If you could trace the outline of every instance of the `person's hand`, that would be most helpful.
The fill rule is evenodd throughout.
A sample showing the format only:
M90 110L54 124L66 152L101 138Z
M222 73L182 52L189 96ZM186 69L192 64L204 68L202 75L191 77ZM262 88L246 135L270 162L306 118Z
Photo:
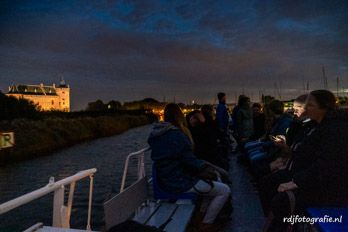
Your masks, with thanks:
M211 180L215 181L219 178L218 177L216 173L215 169L210 166L208 166L202 170L198 175L199 178L206 180Z
M229 179L229 173L225 170L221 168L206 161L206 164L210 167L215 171L219 173L221 177L222 180L226 180L227 182L231 181Z
M270 168L272 172L275 171L279 170L283 168L284 168L285 164L284 165L284 160L281 158L277 158L276 160L270 163Z
M278 192L285 192L291 190L297 189L299 187L292 181L289 182L280 184L278 188Z
M276 146L282 148L288 147L286 143L286 139L285 136L279 135L278 135L274 137L273 138L272 140Z

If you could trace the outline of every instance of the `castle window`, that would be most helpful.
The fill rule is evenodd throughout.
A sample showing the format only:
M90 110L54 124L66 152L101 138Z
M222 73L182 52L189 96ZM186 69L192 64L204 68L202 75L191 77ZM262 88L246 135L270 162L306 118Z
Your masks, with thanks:
M63 90L62 94L66 93L64 92Z
M51 101L52 105L54 105L54 100Z

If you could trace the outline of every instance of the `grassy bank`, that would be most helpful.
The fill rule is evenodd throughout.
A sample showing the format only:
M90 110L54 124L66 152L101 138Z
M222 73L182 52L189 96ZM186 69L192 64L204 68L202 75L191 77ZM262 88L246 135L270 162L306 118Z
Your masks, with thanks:
M39 120L17 119L10 122L1 122L0 125L1 131L15 131L15 147L7 149L0 150L0 165L15 161L18 161L32 158L44 155L55 150L63 148L85 141L97 138L119 134L131 128L132 128L150 123L148 117L141 115L134 116L130 115L118 115L114 116L81 117L73 118L50 117Z

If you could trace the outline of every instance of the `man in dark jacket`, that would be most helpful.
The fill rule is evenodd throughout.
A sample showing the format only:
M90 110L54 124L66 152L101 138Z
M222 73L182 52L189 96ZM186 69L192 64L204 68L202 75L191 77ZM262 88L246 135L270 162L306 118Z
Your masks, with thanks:
M219 94L218 92L218 97L219 103L216 110L216 122L218 126L219 131L218 132L218 136L221 146L225 149L229 151L232 149L231 145L231 141L229 135L229 116L226 105L226 94L221 92Z
M226 94L221 92L217 94L219 103L216 110L216 120L220 130L223 133L221 134L227 135L228 131L229 116L228 113L226 105Z

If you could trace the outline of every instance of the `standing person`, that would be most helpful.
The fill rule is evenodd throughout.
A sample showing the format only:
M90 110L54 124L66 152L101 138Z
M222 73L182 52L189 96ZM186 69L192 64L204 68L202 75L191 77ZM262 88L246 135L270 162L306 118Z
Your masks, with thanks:
M222 92L221 92L217 95L219 103L216 110L216 120L219 130L219 138L222 144L223 144L227 147L229 147L230 144L229 139L228 127L229 125L229 116L226 105L226 94Z
M250 98L245 96L241 98L240 98L238 103L239 109L239 110L236 117L237 123L236 127L238 136L238 141L240 144L244 143L250 139L254 132L253 125L253 118L252 111L250 105Z
M216 117L217 123L221 132L224 134L227 134L228 128L229 116L226 105L226 94L221 92L217 95L219 103L217 107L216 113Z
M200 229L200 231L215 231L215 219L227 201L230 195L230 188L226 184L216 181L216 172L228 176L225 171L205 161L196 158L193 152L193 146L190 134L188 130L185 126L185 118L180 108L177 104L169 104L165 107L164 114L164 121L155 125L149 137L148 142L152 150L151 157L153 161L154 169L156 170L159 186L165 191L176 194L188 192L195 192L203 196L208 203Z
M233 108L232 113L232 125L233 135L234 137L238 137L236 129L237 127L237 116L240 109L240 107L238 103L240 99L246 97L245 95L239 95L237 105Z

